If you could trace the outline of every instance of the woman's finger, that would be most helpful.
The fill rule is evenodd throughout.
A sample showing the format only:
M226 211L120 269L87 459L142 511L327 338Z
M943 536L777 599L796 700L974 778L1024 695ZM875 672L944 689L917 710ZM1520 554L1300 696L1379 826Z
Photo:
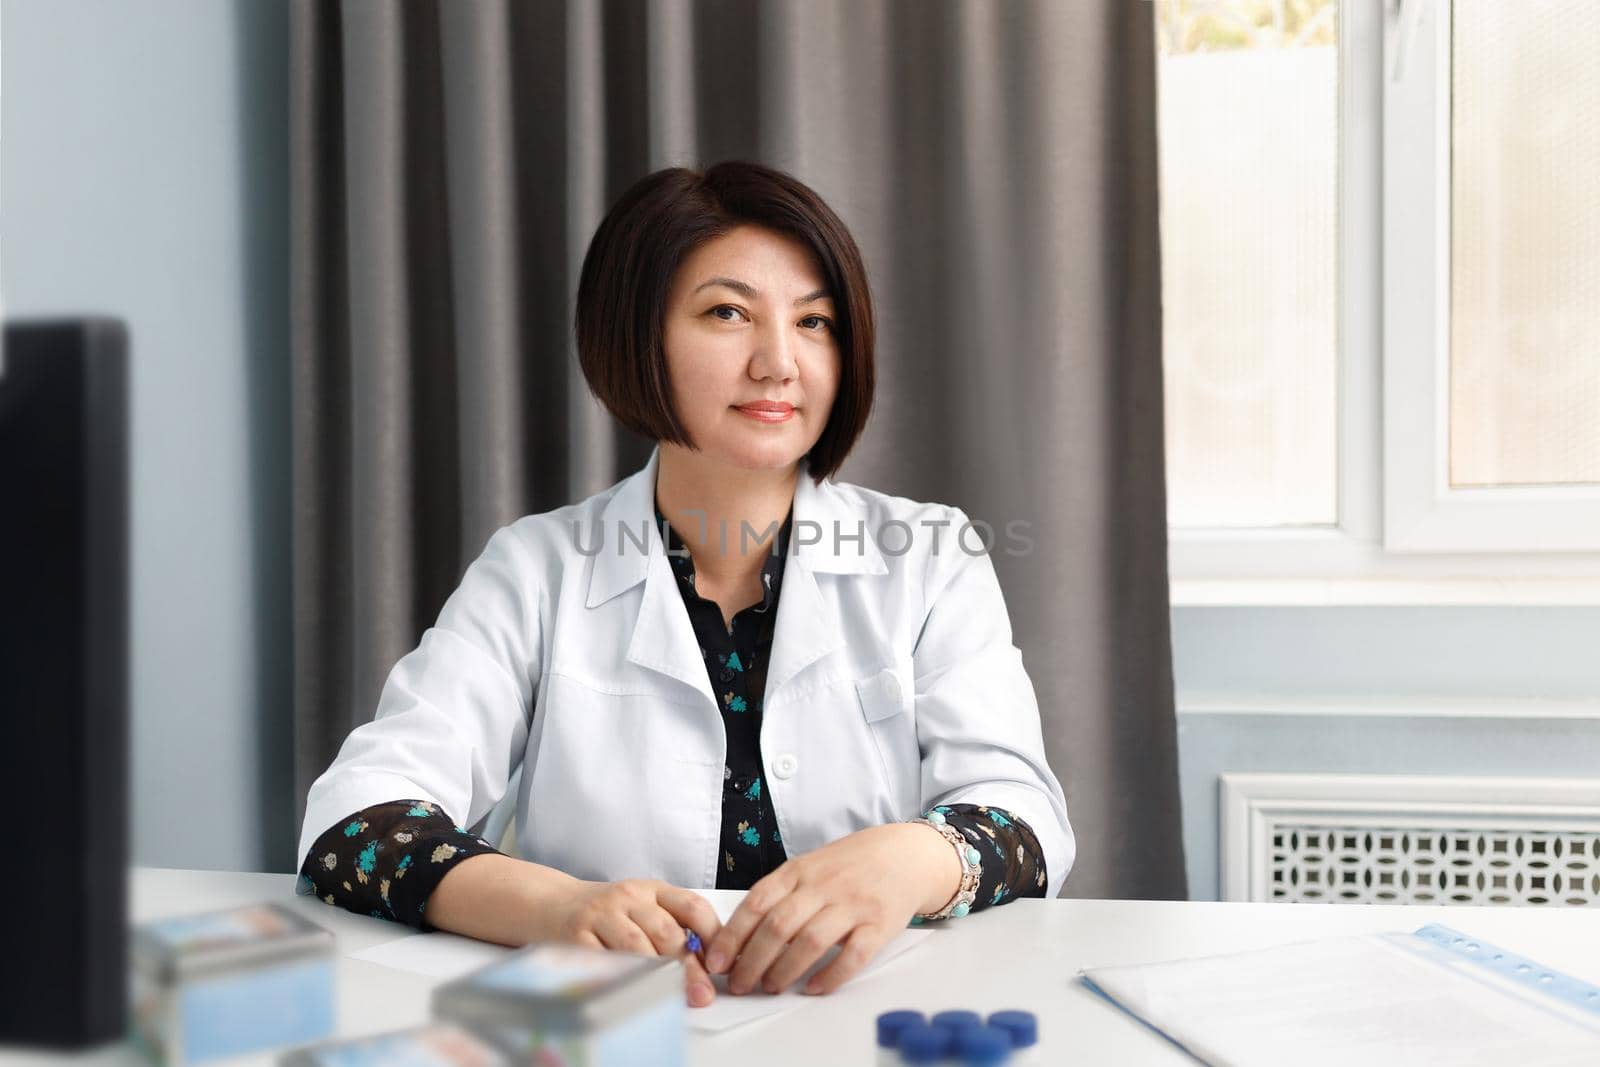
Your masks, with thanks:
M805 993L821 994L830 993L853 977L877 952L888 940L887 932L877 927L863 924L854 928L842 943L841 951L831 962L816 973L804 988Z
M709 971L714 974L728 973L744 949L747 940L764 919L768 909L789 896L797 881L794 861L788 861L761 879L748 891L727 922L706 946L706 962Z
M594 921L593 928L606 949L628 951L646 955L658 954L650 940L631 917L621 912L607 911Z
M775 961L768 968L763 983L769 991L780 992L788 989L832 947L845 939L857 922L845 908L830 904L818 911L792 939Z
M709 945L722 928L722 924L714 909L704 897L692 890L676 887L665 887L657 893L657 901L680 925L696 932L704 945Z
M628 915L650 940L657 954L672 956L680 955L686 946L687 934L674 916L651 899L632 904L627 911Z
M630 909L629 916L650 939L657 953L663 956L679 958L685 965L685 988L689 1005L697 1007L705 1006L714 999L715 989L700 960L694 955L686 951L686 933L679 921L664 908L647 901Z
M728 977L729 990L740 995L759 987L766 987L770 993L776 991L764 979L770 965L787 947L790 942L823 907L822 900L810 892L801 891L790 894L769 910L746 942L739 959Z
M685 970L685 986L688 1003L694 1007L703 1007L709 1005L715 998L714 984L698 958L693 953L686 953L682 958Z
M576 938L578 943L606 949L629 951L647 955L661 955L681 958L685 968L685 992L687 1001L691 1006L704 1007L715 999L715 987L698 958L684 952L685 935L675 919L663 909L651 904L636 907L639 918L630 913L608 912L595 920L593 930L582 931Z

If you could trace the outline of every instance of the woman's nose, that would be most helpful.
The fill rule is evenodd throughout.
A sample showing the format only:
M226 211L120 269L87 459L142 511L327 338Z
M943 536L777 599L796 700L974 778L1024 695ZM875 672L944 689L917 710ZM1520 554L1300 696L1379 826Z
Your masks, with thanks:
M751 376L758 379L770 377L785 381L795 378L797 371L794 349L796 341L783 324L775 322L755 331L756 345L751 357Z

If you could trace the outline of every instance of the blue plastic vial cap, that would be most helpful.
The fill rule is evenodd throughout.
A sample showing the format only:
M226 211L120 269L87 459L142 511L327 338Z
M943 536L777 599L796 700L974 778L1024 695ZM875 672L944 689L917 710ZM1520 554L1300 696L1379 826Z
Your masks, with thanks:
M980 1026L976 1027L964 1027L958 1030L953 1050L961 1064L971 1067L990 1067L1004 1062L1012 1051L1011 1038L1005 1030L995 1027Z
M896 1047L900 1033L910 1024L926 1025L926 1020L922 1013L914 1010L896 1010L879 1014L876 1021L878 1046L888 1048Z
M1037 1017L1032 1012L1016 1010L994 1012L988 1017L988 1024L992 1027L997 1027L1009 1032L1014 1048L1023 1048L1036 1044L1038 1037Z
M943 1025L954 1027L980 1026L983 1022L982 1018L977 1012L962 1010L951 1010L937 1013L932 1018L931 1023L936 1026Z
M922 1023L911 1023L900 1031L898 1048L900 1056L905 1062L913 1064L936 1063L948 1052L951 1030Z
M965 1031L982 1027L982 1022L974 1023L962 1020L952 1021L947 1020L936 1024L930 1024L936 1030L944 1034L949 1049L954 1049L959 1035Z

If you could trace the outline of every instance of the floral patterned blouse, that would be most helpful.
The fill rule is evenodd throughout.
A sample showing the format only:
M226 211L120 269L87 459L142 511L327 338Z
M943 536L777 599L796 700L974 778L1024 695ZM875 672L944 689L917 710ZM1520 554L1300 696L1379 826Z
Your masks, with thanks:
M720 709L726 735L721 850L716 886L720 889L747 889L787 858L765 784L759 743L767 665L775 628L777 606L792 525L792 512L770 543L761 572L762 600L734 614L730 628L725 628L721 605L697 594L693 561L684 542L657 507L656 522L664 534L669 562L674 572Z
M787 860L766 787L759 745L766 674L792 523L792 511L785 520L762 567L762 600L737 612L727 628L719 603L697 595L693 561L681 539L657 507L656 520L664 534L669 560L717 697L727 737L718 889L746 889ZM424 912L428 896L451 868L470 856L497 851L489 842L468 832L434 804L417 800L395 800L353 814L318 837L300 872L304 886L330 904L431 931ZM1011 812L978 804L938 805L947 822L979 848L984 860L973 911L1025 896L1042 896L1047 880L1044 857L1031 827Z

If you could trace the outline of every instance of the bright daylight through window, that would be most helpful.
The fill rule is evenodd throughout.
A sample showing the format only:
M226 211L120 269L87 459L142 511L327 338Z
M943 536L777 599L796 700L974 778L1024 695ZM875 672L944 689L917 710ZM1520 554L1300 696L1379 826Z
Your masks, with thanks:
M1338 5L1330 0L1158 0L1159 127L1169 519L1177 527L1273 527L1333 524L1337 516L1337 379Z

